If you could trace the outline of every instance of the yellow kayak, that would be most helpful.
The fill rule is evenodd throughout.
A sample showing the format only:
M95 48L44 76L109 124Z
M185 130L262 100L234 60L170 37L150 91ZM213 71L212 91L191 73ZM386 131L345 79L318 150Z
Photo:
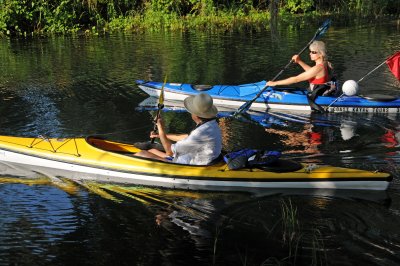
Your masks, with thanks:
M272 169L268 170L246 168L237 170L229 170L226 164L222 161L212 165L202 166L185 165L137 157L133 154L141 150L132 144L116 142L95 137L79 138L52 139L43 137L31 138L7 136L0 136L0 162L17 164L34 167L38 171L51 172L57 175L83 180L91 180L175 188L211 190L245 190L271 188L302 188L325 189L357 189L386 190L392 177L389 173L375 172L365 170L310 164L296 164L300 167L293 170ZM281 164L295 164L291 161L281 160Z

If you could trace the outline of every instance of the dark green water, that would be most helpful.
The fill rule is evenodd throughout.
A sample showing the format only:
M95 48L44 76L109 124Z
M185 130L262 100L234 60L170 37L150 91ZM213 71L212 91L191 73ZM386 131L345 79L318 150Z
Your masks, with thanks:
M400 161L400 120L397 115L373 114L298 114L296 121L281 113L267 118L271 125L266 130L280 130L284 135L269 133L261 126L231 119L224 120L224 148L228 150L245 147L278 149L302 162L314 162L368 169L380 169L393 172L394 180L386 192L347 191L270 190L261 194L183 191L137 187L122 187L100 184L76 184L54 177L31 178L35 173L23 170L11 178L8 165L0 165L0 265L278 265L398 265L400 261L400 191L398 165ZM279 27L274 35L270 31L231 33L157 33L138 35L118 35L95 37L60 37L36 39L0 40L0 135L65 137L96 134L124 141L145 141L152 127L150 112L136 110L137 105L148 97L135 86L135 79L163 80L166 74L171 82L214 84L238 84L270 79L312 38L319 23L311 23L301 26ZM360 78L400 48L400 29L396 21L377 25L352 26L334 22L323 40L327 42L331 60L341 81ZM360 84L362 93L379 93L399 95L399 83L384 65ZM193 126L187 113L168 112L165 117L170 130L182 133ZM320 135L321 141L316 142L306 138L310 123L314 125L312 131ZM300 68L292 67L282 77L299 72Z

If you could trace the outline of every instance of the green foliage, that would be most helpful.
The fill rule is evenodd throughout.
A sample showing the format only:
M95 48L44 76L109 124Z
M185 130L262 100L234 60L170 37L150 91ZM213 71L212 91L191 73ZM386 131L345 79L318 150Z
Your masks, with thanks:
M385 0L364 1L358 0L351 0L347 3L350 13L351 11L355 12L358 16L370 17L371 16L378 17L383 14L387 7L388 7L389 1Z
M198 1L194 0L190 0L192 7L191 12L203 16L207 16L211 15L211 16L216 14L216 10L214 6L214 1L212 0L202 0Z
M93 32L115 30L136 30L185 29L189 28L208 29L216 28L229 29L235 27L246 27L250 25L258 27L269 27L269 10L272 0L235 0L231 1L223 0L0 0L0 34L15 35L24 35L34 33L64 33L82 31ZM295 14L314 15L330 13L361 17L372 17L377 18L387 14L400 15L400 7L397 0L351 0L347 1L337 0L274 0L280 14Z
M291 13L294 14L301 13L305 13L312 10L312 9L314 5L314 0L287 0L286 6L285 9Z
M8 32L17 32L22 33L27 30L32 31L36 28L41 24L41 10L40 6L33 2L29 0L13 1L9 0L3 0L1 4L2 7L0 11L0 30Z

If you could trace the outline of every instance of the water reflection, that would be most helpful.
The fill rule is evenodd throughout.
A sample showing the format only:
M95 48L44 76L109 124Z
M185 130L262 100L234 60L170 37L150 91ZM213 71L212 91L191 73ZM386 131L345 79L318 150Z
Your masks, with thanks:
M373 255L371 259L376 263L397 249L388 249L380 255L381 239L390 238L390 241L398 241L385 232L374 230L376 223L372 220L367 221L359 228L360 218L372 209L378 212L383 211L386 207L359 200L357 205L361 208L351 210L355 203L351 200L334 200L330 198L310 197L281 197L280 202L273 198L264 198L242 204L233 205L222 212L225 217L230 217L221 241L228 245L228 249L237 246L238 253L246 254L246 252L257 250L255 246L269 246L263 252L255 253L252 258L258 257L258 260L275 258L279 261L287 253L289 263L312 264L313 260L318 260L323 265L329 263L324 260L335 256L335 261L353 264L360 260L368 260L371 255L365 254L353 259L352 254L356 253L360 247L366 245ZM398 256L393 256L386 262L393 262L398 260ZM346 244L346 252L339 252L344 242ZM325 215L336 209L342 210L332 215ZM390 223L389 227L392 231L396 223ZM291 220L284 213L291 213ZM296 257L294 247L299 249ZM348 223L352 224L348 227L342 225ZM350 235L355 238L346 238Z
M270 134L274 134L284 137L280 140L283 144L289 147L296 148L301 147L301 149L286 150L285 153L303 153L308 154L306 153L316 154L320 153L318 146L322 144L322 134L312 129L315 127L311 124L305 124L300 132L292 132L288 130L279 130L271 128L266 128L265 131Z
M0 178L0 193L1 197L0 216L0 223L2 229L0 233L0 244L1 256L0 263L6 261L17 264L29 262L35 264L41 261L50 261L55 257L50 251L58 241L62 241L67 235L75 231L79 226L79 217L76 212L80 209L84 211L84 205L79 207L74 204L75 199L68 197L65 193L56 186L43 186L43 180L30 180L28 190L26 185L19 185L19 183L28 183L23 180L12 180ZM14 212L9 212L10 207Z
M390 148L399 147L400 136L400 132L388 129L387 129L385 133L382 137L381 139L384 144L385 142L385 147Z
M340 126L341 135L343 140L348 141L346 140L350 140L356 135L355 131L356 123L355 123L351 121L343 121Z
M23 100L25 106L31 107L29 111L28 111L31 122L26 125L26 129L33 135L37 135L44 134L51 136L59 136L62 131L60 127L61 123L58 118L59 112L57 105L54 101L52 97L47 96L43 88L37 87L32 87L26 89L21 96L22 102ZM46 132L42 131L47 128Z
M116 251L112 244L131 262L148 264L191 263L203 265L234 263L244 258L251 265L273 260L283 263L311 264L316 260L354 261L353 254L366 245L374 256L373 261L384 259L391 263L398 259L395 245L399 244L395 237L399 216L392 214L390 223L381 217L391 203L386 191L285 190L281 189L251 193L202 192L107 184L92 182L81 182L73 197L51 185L52 180L44 183L45 176L38 179L27 178L9 179L2 177L0 181L0 192L9 199L1 210L0 214L7 213L7 208L14 207L14 215L0 220L3 228L1 236L5 245L2 254L8 261L21 262L22 258L36 263L40 257L50 264L72 263L77 259L66 257L74 249L79 261L94 265L105 265L113 260L106 255ZM383 238L393 243L382 252L379 247ZM10 245L10 240L4 239L15 231L19 238L13 238L15 246ZM338 252L344 243L348 245L346 253ZM23 184L29 183L35 189L26 191ZM356 259L366 259L369 255L361 254ZM384 224L386 229L382 231L377 230ZM96 257L84 257L94 252ZM15 254L25 254L19 260ZM133 258L145 250L144 254L135 259ZM364 220L367 213L371 219Z

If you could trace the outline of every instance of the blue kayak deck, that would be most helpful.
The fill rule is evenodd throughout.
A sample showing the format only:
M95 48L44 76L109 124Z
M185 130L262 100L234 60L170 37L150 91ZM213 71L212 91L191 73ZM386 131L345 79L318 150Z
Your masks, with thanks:
M253 99L261 90L265 88L266 81L237 85L216 85L212 86L204 85L196 85L181 83L166 83L164 88L166 92L188 95L193 95L204 92L210 95L215 99L226 100L241 101L245 102ZM395 112L400 113L400 98L391 96L379 95L383 97L353 96L334 97L330 96L320 96L315 99L315 104L325 107L330 106L333 108L392 108L388 112ZM269 104L267 105L309 106L309 102L307 96L307 90L303 88L296 88L268 87L254 102ZM145 81L140 80L136 81L138 85L160 90L164 86L162 82ZM388 111L383 109L382 112ZM363 110L355 110L362 112Z

